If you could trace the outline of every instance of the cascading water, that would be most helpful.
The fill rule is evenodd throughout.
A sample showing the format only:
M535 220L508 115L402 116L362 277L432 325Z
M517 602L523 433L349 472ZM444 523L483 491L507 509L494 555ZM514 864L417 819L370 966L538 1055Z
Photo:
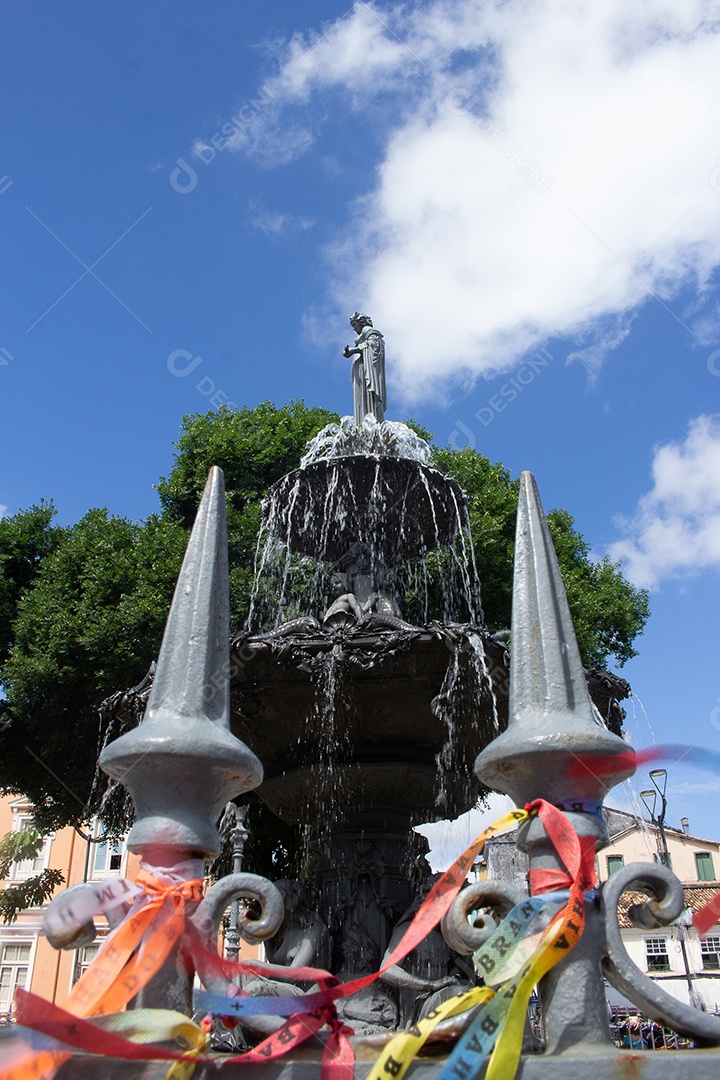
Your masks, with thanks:
M265 501L247 633L267 640L285 662L293 654L297 668L310 672L315 698L299 729L297 755L310 777L304 797L295 801L295 816L303 827L328 834L340 824L343 807L370 800L367 775L357 759L376 754L377 733L367 730L356 684L360 671L382 678L392 655L403 649L426 649L434 639L434 663L444 665L429 710L436 729L421 738L423 755L433 746L433 769L418 800L418 817L456 814L474 802L471 762L463 760L462 745L476 745L479 732L489 740L499 731L498 711L484 645L479 585L464 493L455 481L432 467L430 445L406 425L367 416L361 426L348 417L325 428L309 443L299 469L275 483ZM387 739L387 760L409 754L413 736L408 731L396 740ZM357 792L350 793L352 769L363 775Z
M325 428L309 444L300 468L274 485L266 499L256 558L256 572L247 627L251 633L276 628L299 616L320 618L330 602L332 575L351 571L361 604L366 602L382 573L392 569L406 616L415 622L464 620L481 626L482 611L464 494L455 481L430 466L430 446L404 424L386 421L380 424L368 417L362 427L355 427L350 417ZM361 550L368 564L366 575L357 571L357 557Z
M315 687L315 702L313 710L305 719L305 730L301 741L305 746L314 745L317 750L309 764L311 782L308 789L304 815L305 824L315 823L314 835L305 838L307 842L326 847L332 832L342 821L348 801L348 792L345 771L337 767L337 762L349 758L351 749L347 720L351 705L348 697L346 683L347 674L341 645L336 643L329 651L317 656L312 677Z

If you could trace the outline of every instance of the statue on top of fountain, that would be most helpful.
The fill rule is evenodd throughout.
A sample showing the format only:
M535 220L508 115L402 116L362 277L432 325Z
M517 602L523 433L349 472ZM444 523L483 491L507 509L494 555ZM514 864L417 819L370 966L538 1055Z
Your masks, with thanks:
M373 327L372 319L366 314L356 312L348 319L357 336L355 342L355 347L345 346L343 356L347 358L354 358L351 372L354 398L354 421L357 426L362 426L365 416L372 415L378 423L382 423L387 405L385 373L385 351L383 335Z

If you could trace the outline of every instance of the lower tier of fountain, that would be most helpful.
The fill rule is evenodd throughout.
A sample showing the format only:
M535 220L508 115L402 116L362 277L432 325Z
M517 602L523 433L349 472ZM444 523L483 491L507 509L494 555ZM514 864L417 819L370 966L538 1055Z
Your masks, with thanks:
M294 824L308 825L337 816L357 829L401 816L408 825L457 816L475 805L480 791L472 769L474 754L505 728L506 712L493 687L502 688L507 682L506 649L475 627L438 627L412 631L332 633L320 629L290 638L279 634L237 638L233 644L232 730L262 759L265 778L257 793L280 818Z

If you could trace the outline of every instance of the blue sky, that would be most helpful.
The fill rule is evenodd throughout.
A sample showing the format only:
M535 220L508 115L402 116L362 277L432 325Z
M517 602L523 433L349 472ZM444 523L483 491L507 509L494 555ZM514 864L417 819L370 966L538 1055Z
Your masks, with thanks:
M158 508L153 483L169 470L182 416L225 401L251 405L297 398L343 412L352 410L348 366L340 351L352 339L346 316L357 306L386 334L391 418L413 417L433 431L438 444L471 445L514 472L534 471L545 505L569 508L598 557L609 552L635 581L652 588L652 615L638 657L623 670L639 697L627 726L635 744L685 742L720 749L718 634L720 543L720 134L720 3L593 3L433 0L403 5L319 0L195 3L32 5L6 0L1 57L0 231L2 236L0 354L2 433L0 504L8 514L46 497L56 500L60 522L73 522L94 505L137 519ZM720 777L675 765L669 778L670 822L687 813L696 834L720 835Z

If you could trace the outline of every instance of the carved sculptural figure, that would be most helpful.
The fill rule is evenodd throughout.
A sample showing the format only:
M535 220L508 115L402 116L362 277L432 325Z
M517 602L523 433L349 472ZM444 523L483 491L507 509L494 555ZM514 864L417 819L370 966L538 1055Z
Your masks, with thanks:
M367 315L357 312L348 319L356 334L355 347L344 346L343 355L347 358L353 358L352 377L354 404L354 421L360 426L367 415L373 416L378 422L382 422L387 404L385 374L385 352L383 335L373 327L372 319Z
M335 573L331 580L331 587L335 599L323 617L323 625L334 628L351 626L357 623L363 616L363 609L354 593L348 590L346 576L341 573Z
M285 912L285 921L279 932L266 943L266 955L268 964L286 967L290 970L306 967L327 968L330 958L330 940L327 924L311 907L302 882L283 878L275 883L283 897ZM281 980L255 972L251 977L244 976L242 980L243 990L252 996L299 996L317 989L317 985L299 984L289 981ZM243 1018L242 1024L248 1031L265 1036L275 1031L283 1023L279 1017L258 1015Z
M397 598L397 581L395 571L391 568L387 568L378 575L379 580L374 591L363 606L363 610L367 613L371 612L380 617L391 617L395 619L402 619L402 613Z
M324 921L311 907L303 886L299 881L283 879L275 883L283 896L286 914L284 926L276 937L266 943L266 953L269 963L296 968L311 966L326 968L329 962L329 939L327 926Z
M399 1001L401 1025L406 1026L415 1023L447 998L470 988L475 981L471 973L465 969L462 960L446 943L437 926L423 940L401 965L397 964L388 969L381 977L382 981L396 989ZM440 875L430 877L395 926L382 963L386 962L404 935L417 911Z

